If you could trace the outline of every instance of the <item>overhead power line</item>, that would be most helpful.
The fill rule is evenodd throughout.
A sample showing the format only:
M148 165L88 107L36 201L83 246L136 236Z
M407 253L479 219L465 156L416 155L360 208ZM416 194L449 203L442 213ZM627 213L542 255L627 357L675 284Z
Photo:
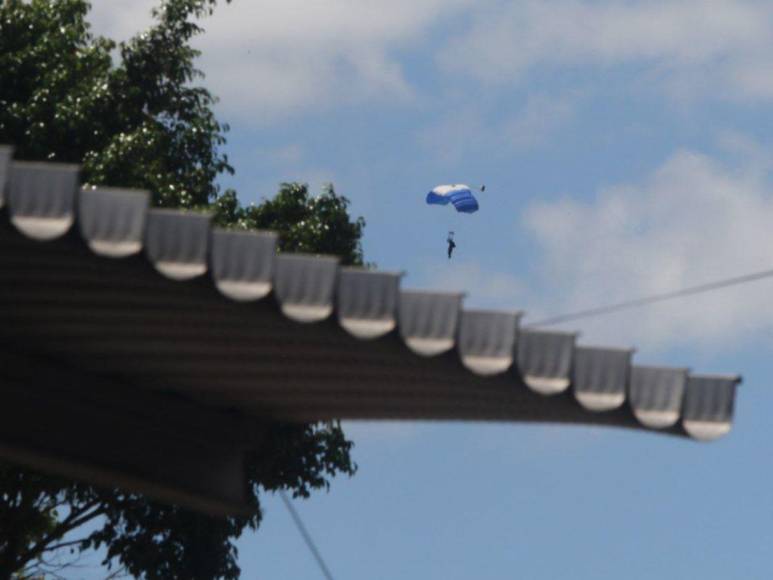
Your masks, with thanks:
M323 574L327 580L334 580L333 576L324 561L312 538L290 500L282 489L279 494L304 540L319 566Z
M575 320L599 316L669 300L756 281L773 276L773 269L725 279L683 289L617 303L559 315L536 321L525 325L526 327L549 326Z

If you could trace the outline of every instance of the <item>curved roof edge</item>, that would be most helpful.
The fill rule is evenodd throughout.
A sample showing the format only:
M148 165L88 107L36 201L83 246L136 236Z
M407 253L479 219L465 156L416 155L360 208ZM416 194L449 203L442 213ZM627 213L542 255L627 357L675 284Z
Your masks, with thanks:
M240 348L251 348L248 360L234 359L230 368L209 379L212 386L223 380L223 392L237 393L222 403L254 415L257 408L267 409L267 415L285 419L368 418L454 418L453 405L481 405L478 414L460 412L460 418L499 419L508 417L495 409L500 394L487 396L486 385L510 384L564 408L569 397L582 418L573 422L626 425L632 418L643 428L712 441L731 429L735 395L740 376L694 375L682 368L659 368L634 365L633 350L579 346L573 333L519 328L520 312L464 310L462 294L400 289L400 274L340 267L336 257L276 253L277 236L270 232L244 232L213 228L206 213L150 208L148 192L103 187L80 188L77 165L12 161L11 148L0 146L0 217L26 238L47 243L35 247L42 248L77 235L93 255L79 260L110 261L142 260L153 267L157 277L175 281L207 281L225 300L244 305L274 300L283 316L298 324L285 340L299 342L315 323L336 319L341 330L361 342L399 336L406 350L421 358L434 359L454 353L458 368L435 400L428 395L409 413L403 409L415 392L402 392L397 384L378 394L368 391L368 381L382 380L397 367L385 368L376 379L377 367L360 367L349 361L343 347L332 354L341 358L335 370L319 366L331 359L330 351L317 363L320 352L308 351L313 383L313 363L336 386L306 395L298 379L288 379L281 363L287 351L272 350L270 343L260 345L228 337L220 355L236 357ZM192 358L165 373L165 363L156 361L159 369L147 382L167 380L167 388L197 384L201 371ZM337 415L332 399L345 383L356 383ZM266 389L244 385L258 371L262 382L271 368L275 374ZM539 415L548 406L535 404L532 420L562 420L559 412ZM288 383L281 396L297 391L297 399L272 403L280 395L264 393ZM262 315L245 306L242 317L261 327ZM375 358L380 351L367 352L367 342L356 350L361 361ZM76 336L83 341L97 327L108 328L102 319ZM94 357L116 354L102 344L94 346ZM407 352L394 360L419 365ZM65 314L58 306L46 306L59 317ZM43 250L29 249L30 256L43 255ZM306 405L295 415L292 405ZM261 404L250 408L250 396ZM203 313L189 311L186 319ZM605 414L620 420L598 419ZM260 352L270 353L261 363ZM429 371L419 369L412 377Z

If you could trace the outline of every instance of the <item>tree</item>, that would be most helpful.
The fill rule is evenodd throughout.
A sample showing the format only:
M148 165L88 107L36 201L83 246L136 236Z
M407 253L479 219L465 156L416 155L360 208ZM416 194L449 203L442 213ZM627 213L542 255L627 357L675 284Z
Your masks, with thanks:
M272 228L280 233L280 250L335 253L347 264L362 264L361 237L365 221L349 219L347 199L336 194L331 185L320 197L311 197L305 185L283 183L277 196L256 206L242 207L234 190L220 192L216 176L234 171L221 149L228 127L218 122L211 109L216 100L207 90L193 83L201 76L193 64L198 53L190 47L190 39L202 29L193 21L211 12L216 0L168 0L155 11L152 28L123 44L91 35L86 18L90 7L86 0L0 0L0 143L13 143L18 159L82 162L82 177L88 183L149 189L157 206L209 209L218 224L241 228ZM248 527L256 530L261 520L259 492L286 489L305 498L314 490L326 487L337 473L352 475L356 468L349 455L351 446L337 422L313 424L274 424L270 429L262 452L248 457L247 468L253 511L249 517L211 518L121 490L100 488L0 464L0 579L35 569L45 571L46 554L63 550L82 551L100 547L106 550L105 566L120 565L133 575L151 578L237 578L239 573L233 541ZM73 537L88 522L90 531Z
M332 184L328 185L322 195L315 197L310 196L307 185L296 183L282 183L278 194L272 199L263 201L260 205L241 207L234 191L228 190L214 203L215 223L249 229L269 229L279 233L279 251L294 252L315 252L340 256L344 265L363 265L363 256L360 241L365 224L363 217L351 222L348 213L348 199L336 194Z
M85 182L149 189L157 206L191 207L210 203L218 194L215 178L223 172L233 172L226 156L219 151L228 128L217 122L211 108L216 101L207 90L190 84L201 75L192 64L198 53L188 45L191 38L202 30L190 20L208 12L215 0L170 0L154 12L156 25L121 46L118 65L113 66L111 52L117 47L114 41L90 35L86 18L90 6L86 0L4 0L0 14L0 140L15 144L17 158L82 163Z

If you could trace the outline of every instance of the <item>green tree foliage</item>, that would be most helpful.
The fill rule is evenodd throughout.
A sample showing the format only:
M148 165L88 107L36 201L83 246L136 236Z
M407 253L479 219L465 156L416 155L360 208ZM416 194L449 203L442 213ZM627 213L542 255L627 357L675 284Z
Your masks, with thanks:
M210 203L219 193L214 179L221 173L233 171L226 156L219 151L228 127L217 122L211 109L215 100L206 89L190 84L200 75L193 63L198 53L189 46L190 39L202 29L190 19L205 15L214 0L169 0L155 11L156 25L119 47L111 40L91 36L86 18L90 5L84 0L4 0L0 14L0 141L14 143L18 158L55 160L82 163L85 182L143 188L152 191L157 206L188 207ZM118 48L119 53L115 66L110 52Z
M248 229L269 229L279 233L279 251L323 253L340 256L345 265L362 265L363 258L360 240L366 223L362 217L353 222L349 219L347 198L336 194L332 185L328 185L321 196L311 197L306 184L282 183L279 192L273 199L265 200L259 205L241 207L234 191L228 190L213 204L216 223Z
M280 232L280 250L339 254L345 264L362 264L361 237L365 221L349 219L347 198L337 195L331 186L319 197L311 197L305 185L283 183L277 196L258 205L242 206L232 189L221 194L215 178L233 171L221 149L228 127L217 122L213 113L214 96L194 82L200 75L193 64L197 54L188 41L201 30L194 20L209 14L216 0L168 0L154 12L153 26L122 45L91 34L86 20L90 6L86 0L0 0L0 143L14 144L17 158L82 163L84 182L149 189L157 206L209 209L219 225L241 228L268 228ZM100 547L106 555L104 564L122 567L134 576L150 578L238 578L239 571L234 540L247 528L257 529L261 519L259 492L285 489L302 498L329 485L330 478L340 473L352 475L356 469L349 455L351 446L337 422L302 425L273 424L262 449L248 458L247 467L253 512L250 517L210 518L119 490L101 488L26 471L10 465L0 465L0 579L16 573L45 570L45 555L66 548L77 552ZM89 531L78 533L86 522Z
M26 562L37 559L29 553L30 548L51 536L58 527L70 524L59 521L60 493L63 482L55 478L28 472L0 464L0 578L7 578L10 574L19 569L18 561ZM51 545L55 541L52 536Z

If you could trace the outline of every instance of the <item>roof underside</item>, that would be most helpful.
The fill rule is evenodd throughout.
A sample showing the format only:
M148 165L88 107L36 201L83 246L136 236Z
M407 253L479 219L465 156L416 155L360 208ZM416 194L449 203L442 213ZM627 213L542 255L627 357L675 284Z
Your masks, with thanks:
M274 234L214 230L205 215L148 208L147 193L114 189L80 190L76 166L13 162L9 150L0 148L0 344L5 353L0 370L0 396L14 403L0 405L11 418L49 405L52 422L62 401L77 398L97 416L109 416L122 425L134 401L138 424L156 426L152 437L126 424L127 436L111 445L130 447L170 437L163 413L146 417L148 405L164 409L181 418L176 429L181 447L194 438L200 447L238 449L257 445L254 426L275 420L304 422L331 419L418 419L518 421L594 424L646 429L713 440L730 430L737 377L694 375L682 369L633 366L630 349L577 347L574 335L519 328L517 313L463 310L462 295L401 290L398 274L341 268L335 258L276 254ZM115 474L128 473L120 482L209 511L232 511L242 494L235 484L223 493L212 493L217 484L175 495L181 484L158 470L159 459L114 460L108 468L98 452L91 453L88 433L52 447L43 433L36 437L0 430L0 456L103 483L117 482ZM225 437L220 426L236 419L241 430ZM71 467L75 464L98 470L96 476ZM58 384L56 376L71 377L68 388ZM177 474L196 469L180 464ZM195 437L184 438L188 424Z

